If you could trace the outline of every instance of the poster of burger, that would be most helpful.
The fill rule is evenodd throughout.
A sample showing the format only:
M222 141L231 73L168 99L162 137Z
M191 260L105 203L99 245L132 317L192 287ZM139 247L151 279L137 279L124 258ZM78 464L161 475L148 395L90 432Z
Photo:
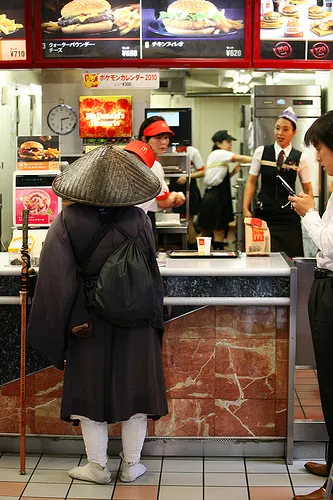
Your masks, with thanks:
M261 0L260 27L260 38L261 42L260 49L262 59L298 59L302 60L311 59L333 59L333 19L332 2L312 0L275 0L273 1Z
M143 58L168 57L175 58L180 57L231 58L244 58L244 0L215 0L211 1L205 0L142 0L142 22Z
M19 136L17 139L17 170L55 170L59 168L59 136Z
M49 59L78 58L128 58L135 59L140 57L140 35L141 13L140 3L131 3L127 0L73 0L69 1L59 0L45 0L41 2L42 8L42 21L41 25L43 44L43 58Z

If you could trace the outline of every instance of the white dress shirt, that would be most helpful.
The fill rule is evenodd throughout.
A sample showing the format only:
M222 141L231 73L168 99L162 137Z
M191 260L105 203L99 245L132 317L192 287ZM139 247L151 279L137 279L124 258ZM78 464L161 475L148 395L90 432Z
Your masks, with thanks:
M204 181L207 186L207 189L217 186L223 181L226 176L229 169L229 163L236 154L223 149L216 149L210 153L209 157L208 157L204 175Z
M249 173L256 176L259 176L261 171L261 161L264 149L264 146L259 146L255 151L253 156ZM305 157L302 152L302 154L300 159L298 175L301 183L303 184L311 182L310 169L307 161ZM276 160L279 154L282 149L275 141L274 145L275 153ZM285 155L285 159L287 159L292 149L291 143L289 146L283 149Z
M197 149L192 146L187 146L186 151L186 153L188 153L191 164L191 172L193 172L200 171L204 169L204 163L202 159L201 155L198 149Z
M328 201L326 210L321 218L317 211L313 211L309 212L303 217L302 221L309 234L309 235L319 250L316 257L318 267L327 269L333 272L333 196L331 195Z

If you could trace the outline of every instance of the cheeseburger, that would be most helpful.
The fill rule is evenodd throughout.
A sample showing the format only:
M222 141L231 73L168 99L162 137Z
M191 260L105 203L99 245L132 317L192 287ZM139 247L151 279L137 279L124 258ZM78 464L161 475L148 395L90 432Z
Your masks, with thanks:
M320 6L316 5L308 8L308 17L311 19L320 19L325 17L325 10Z
M289 4L282 9L282 14L285 16L292 17L297 16L298 18L299 14L299 10L297 6L295 5Z
M265 13L261 20L261 28L280 28L282 24L281 17L279 13L274 11L270 12Z
M263 19L266 22L276 22L281 20L280 15L278 12L272 11L273 12L268 12L264 14Z
M109 31L113 26L114 17L111 10L111 6L109 2L105 0L74 0L66 4L65 4L61 11L61 18L58 19L58 25L63 33L96 33Z
M22 142L21 146L18 151L18 154L21 159L32 160L39 160L43 159L44 155L44 148L42 144L38 142L34 141L27 141L23 143Z
M164 25L166 31L172 34L181 35L201 35L212 34L216 28L216 21L213 17L219 12L215 5L208 1L202 0L177 0L169 5L166 12L161 12L159 19L161 19Z

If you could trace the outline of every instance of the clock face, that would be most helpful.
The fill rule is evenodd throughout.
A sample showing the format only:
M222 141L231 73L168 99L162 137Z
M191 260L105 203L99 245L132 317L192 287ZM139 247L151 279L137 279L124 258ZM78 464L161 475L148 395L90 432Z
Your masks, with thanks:
M66 135L73 131L76 126L77 122L77 115L74 109L66 104L60 104L50 109L47 118L47 123L50 129L57 134L62 135Z

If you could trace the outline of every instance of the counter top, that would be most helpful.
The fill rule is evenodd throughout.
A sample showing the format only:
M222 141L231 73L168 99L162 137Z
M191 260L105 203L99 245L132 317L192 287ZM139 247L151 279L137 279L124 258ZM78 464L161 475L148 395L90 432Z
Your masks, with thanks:
M289 276L292 264L287 262L281 253L273 253L269 256L265 257L247 257L245 253L236 258L174 258L166 257L164 266L160 266L160 271L162 276L266 276ZM159 257L159 262L163 262L163 258Z
M0 252L0 276L14 276L21 275L21 266L16 266L9 265L9 253L7 252Z
M266 276L290 276L291 264L279 253L273 253L269 256L265 257L247 257L244 252L240 257L234 258L177 258L163 257L163 255L158 259L160 263L164 263L160 267L161 276ZM0 275L5 276L20 276L22 267L9 265L9 257L7 252L0 252Z

